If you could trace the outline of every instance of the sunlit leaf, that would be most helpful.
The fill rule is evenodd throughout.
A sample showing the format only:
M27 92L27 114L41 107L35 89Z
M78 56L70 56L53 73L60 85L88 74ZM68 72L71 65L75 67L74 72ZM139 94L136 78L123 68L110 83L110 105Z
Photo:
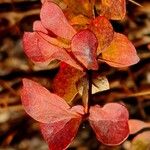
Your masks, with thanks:
M90 113L89 118L90 124L93 129L94 130L98 140L104 144L113 146L114 145L118 145L122 143L128 136L129 134L128 119L129 115L127 109L122 105L115 103L109 103L105 105L101 108L99 105L93 106L90 107Z
M40 15L41 21L43 25L46 29L51 31L57 35L64 38L69 39L70 39L74 36L76 32L73 28L68 22L62 11L60 7L54 3L50 2L44 2L42 6Z
M76 83L84 74L84 73L64 63L61 63L59 71L55 78L53 82L53 87L54 93L55 93L62 97L68 102L71 102L78 92L76 87Z
M126 0L101 0L101 15L102 15L108 18L108 19L119 20L124 18L126 13Z
M144 132L138 135L133 139L131 147L131 150L149 150L150 148L150 131L146 131L148 132Z
M145 122L140 120L132 119L130 119L128 123L129 123L130 133L130 134L134 134L141 130L145 128L150 128L150 123Z
M99 76L101 75L97 76L92 79L92 84L93 82L92 87L92 94L93 94L103 91L110 89L108 80L107 79L105 76Z
M96 70L98 69L98 65L96 57L97 46L98 44L97 40L94 34L89 30L85 29L86 30L83 30L79 32L72 38L71 45L71 49L76 58L88 69Z
M28 79L23 79L23 88L21 92L21 98L23 106L25 110L31 117L40 122L45 123L51 123L57 121L57 119L60 120L62 119L63 120L70 118L72 118L79 115L80 111L82 114L83 110L83 107L79 106L77 108L73 109L71 109L69 105L60 97L54 94L49 92L46 88L43 87L39 84L35 82ZM79 107L81 108L78 108Z
M132 43L129 41L127 37L122 34L118 33L115 33L114 36L114 38L109 47L108 46L102 54L102 57L106 63L110 65L110 66L117 67L127 67L131 65L135 64L139 61L139 57L137 55L136 50Z
M93 94L103 91L107 90L111 87L109 87L109 83L106 77L104 76L98 76L100 75L92 77L92 94ZM86 82L86 77L84 77L80 79L77 83L77 88L80 95L82 95L84 86Z
M113 39L114 31L113 33L113 28L110 22L105 17L101 16L98 17L92 20L89 26L89 29L94 32L94 33L96 36L98 40L98 45L97 54L99 55L104 49L105 48L110 45L110 44Z

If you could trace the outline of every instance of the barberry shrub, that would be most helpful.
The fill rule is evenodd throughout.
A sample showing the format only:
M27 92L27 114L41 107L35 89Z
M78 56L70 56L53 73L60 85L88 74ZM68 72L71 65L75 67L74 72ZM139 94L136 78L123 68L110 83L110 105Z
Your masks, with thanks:
M98 140L103 144L113 146L118 145L125 141L130 133L135 131L129 129L129 115L127 109L123 104L115 103L108 103L103 106L95 105L91 107L90 102L93 94L97 92L109 89L109 84L106 77L99 77L98 72L100 62L104 62L113 67L121 68L136 64L139 60L135 48L125 35L115 32L110 22L110 19L118 20L124 18L126 13L126 0L102 0L100 4L101 8L101 13L97 15L94 11L95 1L65 0L61 3L68 6L63 10L54 1L42 0L42 6L40 14L40 20L35 21L33 25L33 32L25 32L23 38L23 43L24 51L31 61L37 64L41 64L48 65L53 60L61 60L60 69L53 83L55 94L50 92L39 84L29 79L23 79L23 87L21 93L22 104L26 112L33 118L40 123L40 128L44 138L48 144L50 150L59 150L66 149L76 135L78 129L81 122L88 120L95 133ZM71 105L77 92L82 96L83 105Z

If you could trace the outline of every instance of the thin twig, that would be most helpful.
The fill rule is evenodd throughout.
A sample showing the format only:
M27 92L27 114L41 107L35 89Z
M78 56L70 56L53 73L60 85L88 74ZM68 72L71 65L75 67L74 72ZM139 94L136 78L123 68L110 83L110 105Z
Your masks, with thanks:
M143 7L142 5L137 2L136 2L133 0L129 0L130 2L138 6Z

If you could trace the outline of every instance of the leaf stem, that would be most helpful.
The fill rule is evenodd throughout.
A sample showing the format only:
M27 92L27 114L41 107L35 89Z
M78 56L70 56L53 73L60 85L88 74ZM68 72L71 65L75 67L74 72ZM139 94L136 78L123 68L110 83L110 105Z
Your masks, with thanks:
M85 110L86 113L89 113L89 109L91 104L92 94L92 70L88 70L87 73L88 87L88 97L87 108Z

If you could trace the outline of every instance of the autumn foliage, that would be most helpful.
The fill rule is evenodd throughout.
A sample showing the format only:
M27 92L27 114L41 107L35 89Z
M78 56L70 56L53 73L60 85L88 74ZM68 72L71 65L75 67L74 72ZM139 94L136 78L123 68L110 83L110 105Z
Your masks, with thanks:
M134 130L129 129L129 115L127 109L123 104L113 103L108 103L103 106L95 105L90 107L90 103L92 94L109 88L107 79L101 78L97 75L91 75L92 71L97 72L102 61L113 67L121 68L136 64L139 60L135 48L125 35L115 32L111 24L110 19L117 20L124 19L126 12L126 0L101 0L101 12L98 16L93 13L95 1L74 1L64 0L64 3L68 6L66 10L62 10L55 2L44 0L46 1L42 1L42 6L40 14L40 20L35 21L33 25L33 32L25 32L23 38L23 43L24 51L31 61L37 64L48 65L52 60L61 60L60 69L53 83L53 89L56 94L52 93L37 83L28 79L23 79L23 86L21 94L21 98L24 109L30 116L40 123L41 131L45 140L48 144L50 150L59 150L66 149L76 135L81 122L88 120L95 133L98 140L103 144L112 146L120 144L127 139L128 135ZM71 105L77 93L81 94L83 105ZM90 82L94 83L95 79L98 89L94 89L94 86ZM103 80L105 83L105 87L101 88ZM80 4L81 9L75 9Z

